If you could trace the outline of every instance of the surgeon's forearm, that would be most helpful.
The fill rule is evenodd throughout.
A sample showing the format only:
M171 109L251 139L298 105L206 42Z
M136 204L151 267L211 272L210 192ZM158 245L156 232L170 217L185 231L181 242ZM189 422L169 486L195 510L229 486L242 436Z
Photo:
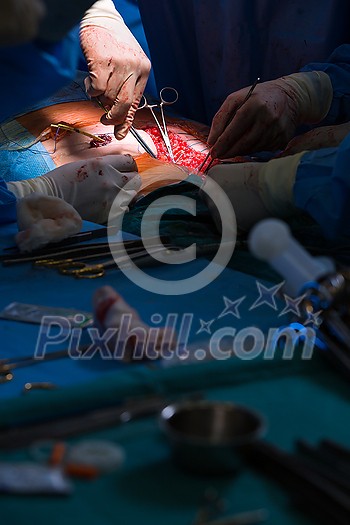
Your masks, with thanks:
M218 212L224 210L217 210L214 202L206 197L206 188L209 181L214 181L224 190L232 205L236 218L238 230L248 231L255 224L265 218L272 216L287 219L300 213L295 204L293 192L296 175L301 160L305 152L284 158L272 160L266 163L251 162L243 164L224 164L218 165L209 170L208 175L203 187L201 194L204 199L208 201L208 206L213 216L215 222L219 225L221 221Z
M321 71L309 71L311 72L297 73L282 78L283 81L290 90L288 94L296 99L298 107L299 119L298 124L311 123L318 123L326 117L329 111L333 97L332 85L329 76L325 73Z
M123 19L116 9L112 0L97 0L85 13L82 19L80 26L81 28L85 27L89 25L97 25L104 28L109 29L114 29L113 22L124 23Z
M15 195L18 200L29 195L33 193L37 193L43 195L56 196L50 180L47 176L41 176L33 179L29 179L21 181L11 181L7 183L8 189Z

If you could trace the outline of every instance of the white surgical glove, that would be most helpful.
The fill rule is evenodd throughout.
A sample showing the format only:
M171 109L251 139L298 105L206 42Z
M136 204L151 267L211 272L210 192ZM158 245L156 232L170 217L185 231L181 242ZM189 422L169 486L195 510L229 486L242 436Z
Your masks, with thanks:
M76 234L81 230L82 224L82 219L74 208L63 200L56 197L41 195L34 193L20 199L17 203L17 220L19 232L15 238L18 246L21 252L28 252L41 247L50 242L58 242L67 237Z
M126 361L138 360L147 358L152 359L156 357L169 357L168 351L175 350L177 344L176 337L173 330L169 327L161 328L158 327L156 337L151 336L151 327L142 321L137 311L128 305L121 295L116 292L111 286L104 286L95 291L93 298L93 307L95 323L97 327L105 332L109 329L115 330L115 335L110 337L107 343L110 350L117 358ZM142 332L146 338L142 341ZM140 341L137 334L141 334ZM117 344L119 336L119 345ZM117 349L117 355L114 354Z
M301 158L305 152L284 158L275 159L265 163L259 163L253 162L237 164L225 164L217 165L210 169L207 176L219 184L228 196L231 202L236 216L237 228L243 231L249 231L252 226L261 220L268 217L277 217L286 219L300 212L293 203L293 188L296 174ZM205 187L205 182L201 194L207 203L217 227L221 231L221 218L225 218L225 210L217 210L213 202L206 198Z
M237 110L238 106L242 103L249 89L245 88L229 95L213 119L210 133L207 142L212 146L211 155L215 158L227 159L235 156L249 154L260 151L272 151L285 147L294 134L299 125L308 123L312 124L317 123L325 118L330 108L333 96L333 88L329 77L326 73L319 71L314 71L294 74L257 85L251 97Z
M84 220L92 221L98 223L105 223L114 200L118 194L121 211L126 211L128 205L135 196L141 185L141 180L138 174L136 165L132 157L128 155L110 155L86 161L77 161L59 167L45 175L32 179L7 183L8 189L14 193L18 199L34 192L44 195L59 197L73 206Z
M350 132L350 121L342 124L336 125L318 127L295 137L290 141L284 151L280 155L280 157L294 154L299 152L339 146L344 139Z
M120 139L125 137L132 123L148 79L151 66L149 60L115 8L112 0L98 0L86 13L80 25L80 36L81 46L88 65L89 75L85 81L87 93L90 97L99 97L104 106L109 109L108 113L102 117L101 121L106 125L115 124L115 138Z
M7 45L18 44L30 41L37 35L40 23L45 13L45 6L41 0L1 0L0 5L0 45Z

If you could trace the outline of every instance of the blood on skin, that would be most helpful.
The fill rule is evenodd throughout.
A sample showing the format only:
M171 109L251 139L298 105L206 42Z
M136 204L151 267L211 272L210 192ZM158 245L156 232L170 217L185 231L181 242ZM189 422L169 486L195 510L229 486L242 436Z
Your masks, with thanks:
M102 142L98 141L94 139L93 138L90 142L89 148L97 148L105 146L111 142L112 141L112 137L111 135L103 134L99 134L98 137L104 141Z

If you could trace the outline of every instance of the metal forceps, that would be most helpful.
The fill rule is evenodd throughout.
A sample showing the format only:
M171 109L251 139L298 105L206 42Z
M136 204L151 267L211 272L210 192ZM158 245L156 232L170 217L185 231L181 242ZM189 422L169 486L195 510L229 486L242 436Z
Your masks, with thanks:
M143 95L138 109L146 108L150 110L158 128L167 149L169 155L172 161L175 162L174 156L170 142L165 119L164 111L163 107L171 105L175 103L178 99L178 92L175 88L169 87L165 87L160 90L159 94L160 102L152 104L149 103L144 95ZM153 108L159 108L162 122L159 121ZM171 99L165 99L167 91L169 96L173 94L175 98Z
M239 109L248 101L260 80L259 76L254 82L247 93L245 97L241 102L235 109L231 115L227 123L226 124L226 128L231 123ZM208 161L211 153L209 151L204 160L197 169L197 174L202 171L205 166L204 173L208 173L207 172L211 166L214 160L214 159L209 160L211 161L207 164Z
M156 156L138 132L133 126L131 126L129 131L134 137L138 142L151 157L156 158ZM105 113L109 113L107 109L98 97L96 97L96 101L100 108L104 110Z
M63 264L58 268L60 273L64 275L73 276L80 279L92 279L104 277L107 269L117 269L121 267L126 267L130 266L130 261L137 260L141 261L142 260L152 262L152 254L162 253L160 252L167 254L172 252L164 245L162 247L156 246L149 250L139 250L126 256L119 256L118 259L101 263L90 265L86 263L77 261L72 263L68 261L66 264ZM172 250L179 250L180 248L170 245Z
M43 356L39 359L32 355L0 359L0 384L8 382L12 380L13 378L12 370L42 363L42 362L52 360L64 358L69 356L69 350L65 349L66 350L60 350L53 352L49 352Z
M156 244L149 246L149 251L139 246L134 246L129 248L127 256L121 255L111 260L112 254L109 248L107 252L79 256L75 259L68 258L64 259L43 259L35 262L35 266L42 266L48 268L57 269L61 274L81 278L92 279L102 277L105 275L106 270L116 268L122 265L127 265L132 260L151 259L152 254L163 252L168 253L168 248L175 250L179 249L178 247L170 244ZM108 258L107 262L103 262L91 265L82 261L97 259L104 259ZM113 251L115 257L118 253L118 248Z

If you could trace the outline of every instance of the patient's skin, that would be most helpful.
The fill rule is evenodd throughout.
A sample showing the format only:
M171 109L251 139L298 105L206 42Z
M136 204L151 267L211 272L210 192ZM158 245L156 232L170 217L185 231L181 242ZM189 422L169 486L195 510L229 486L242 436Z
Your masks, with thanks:
M55 153L51 155L54 163L58 166L77 160L84 160L108 155L123 154L129 154L134 157L144 153L145 151L142 147L130 133L123 139L119 141L114 136L114 126L107 126L100 123L95 125L82 127L81 129L94 135L107 135L111 138L111 142L97 147L91 147L92 139L88 137L74 132L66 134L62 139L57 142ZM139 132L143 139L156 155L157 152L152 140L146 132L140 130ZM54 139L50 139L47 141L43 142L44 147L50 152L54 151Z
M114 139L114 126L105 126L99 122L103 112L90 101L81 101L54 105L27 114L16 119L34 136L38 137L43 130L53 124L64 122L94 135L107 135L111 138L110 142L97 148L91 146L91 138L75 132L62 133L61 137L57 142L52 138L42 141L43 145L50 154L57 167L69 162L116 154L130 154L135 157L144 153L144 149L130 133L122 140ZM206 127L199 124L189 123L189 128L194 130L195 136L191 133L186 133L183 128L176 124L176 119L167 118L168 130L177 134L194 150L206 154L208 150L205 140ZM143 139L156 155L157 149L150 135L141 128L155 127L155 122L147 109L137 112L134 125Z

